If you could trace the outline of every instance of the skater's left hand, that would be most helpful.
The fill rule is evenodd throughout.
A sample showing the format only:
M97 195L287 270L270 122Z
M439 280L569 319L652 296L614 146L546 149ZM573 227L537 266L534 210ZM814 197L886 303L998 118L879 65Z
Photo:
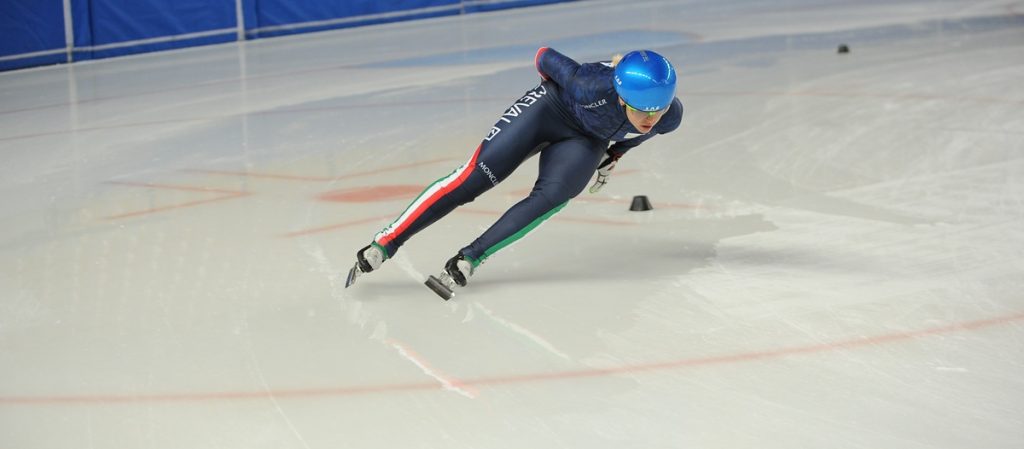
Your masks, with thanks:
M592 194L597 193L608 181L608 179L618 160L621 155L609 152L607 157L599 166L597 170L597 177L594 183L588 191Z

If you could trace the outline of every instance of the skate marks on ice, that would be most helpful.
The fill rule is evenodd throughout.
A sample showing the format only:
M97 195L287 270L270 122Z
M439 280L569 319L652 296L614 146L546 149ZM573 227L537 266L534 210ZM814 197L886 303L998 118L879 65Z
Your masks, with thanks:
M331 298L339 303L341 313L350 324L368 333L364 338L389 349L414 366L426 376L436 381L441 389L457 394L470 399L474 399L480 394L475 388L462 385L459 380L445 373L416 351L412 345L389 335L387 318L368 307L364 307L364 302L357 298L364 296L345 286L345 276L341 268L329 260L322 248L304 240L301 244L303 249L312 260L313 269L325 277L329 286ZM406 275L413 279L412 287L422 282L423 275L416 270L404 255L400 254L390 260L393 265L399 266ZM465 308L466 320L471 317L471 309L452 304L447 307L449 316ZM425 300L436 299L424 289L420 289Z

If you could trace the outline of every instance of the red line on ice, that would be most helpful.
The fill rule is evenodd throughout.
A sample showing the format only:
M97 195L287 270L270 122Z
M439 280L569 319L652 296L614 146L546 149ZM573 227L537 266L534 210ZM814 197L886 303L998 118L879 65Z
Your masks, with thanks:
M457 385L475 387L610 376L614 375L754 362L779 358L890 344L925 337L978 330L991 327L1024 321L1024 312L906 332L897 332L879 335L804 346L758 350L718 356L629 365L607 368L591 368L569 371L525 374L460 380ZM33 396L0 396L0 405L77 405L176 402L204 402L234 400L250 400L321 397L333 397L409 391L443 391L445 386L435 381L326 388L180 393L164 393L125 395L104 395L100 394Z

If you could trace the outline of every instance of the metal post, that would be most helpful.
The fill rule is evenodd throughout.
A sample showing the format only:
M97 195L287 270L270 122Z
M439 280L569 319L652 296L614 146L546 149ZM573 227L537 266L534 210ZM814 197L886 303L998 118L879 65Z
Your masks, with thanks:
M236 0L236 15L237 37L237 41L242 41L246 40L244 18L243 10L242 5L243 0Z
M64 27L67 63L73 63L74 37L73 16L71 10L71 0L63 0Z

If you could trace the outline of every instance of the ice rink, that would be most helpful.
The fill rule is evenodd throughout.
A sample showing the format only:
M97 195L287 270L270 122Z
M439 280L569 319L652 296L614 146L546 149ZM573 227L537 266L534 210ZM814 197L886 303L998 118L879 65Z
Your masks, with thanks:
M0 73L0 448L276 448L894 448L1023 448L1024 427L1024 1L867 0L863 1L643 1L591 1L375 26ZM343 277L361 248L427 185L461 165L505 109L539 80L532 61L539 46L552 47L580 61L597 61L638 47L659 51L676 63L685 115L677 132L655 138L625 156L602 193L583 193L540 229L488 260L452 301L442 301L421 283L528 192L536 174L536 157L498 187L419 234L379 270L345 290ZM648 195L654 211L629 212L633 195Z

